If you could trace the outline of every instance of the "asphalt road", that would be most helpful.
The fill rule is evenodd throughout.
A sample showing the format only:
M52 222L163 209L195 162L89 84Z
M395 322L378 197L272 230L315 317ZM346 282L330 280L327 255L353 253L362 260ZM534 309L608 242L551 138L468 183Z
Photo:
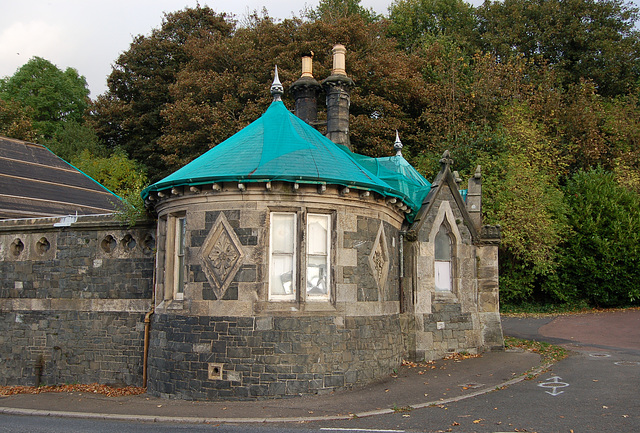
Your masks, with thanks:
M330 427L369 429L388 429L425 432L514 432L640 432L640 309L618 312L538 318L503 318L503 328L506 335L558 344L570 350L572 355L537 377L485 395L451 404L372 418L333 423Z

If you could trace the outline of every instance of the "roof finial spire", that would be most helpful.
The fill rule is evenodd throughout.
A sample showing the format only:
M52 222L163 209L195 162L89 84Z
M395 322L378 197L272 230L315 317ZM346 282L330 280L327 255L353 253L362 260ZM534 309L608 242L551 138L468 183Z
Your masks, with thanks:
M394 144L394 148L396 151L396 156L402 156L402 154L401 150L403 147L403 145L399 137L399 134L397 128L396 130L396 139Z
M281 97L284 93L284 89L281 83L279 78L277 65L276 64L275 69L274 80L271 87L270 92L273 96L273 101L281 101Z

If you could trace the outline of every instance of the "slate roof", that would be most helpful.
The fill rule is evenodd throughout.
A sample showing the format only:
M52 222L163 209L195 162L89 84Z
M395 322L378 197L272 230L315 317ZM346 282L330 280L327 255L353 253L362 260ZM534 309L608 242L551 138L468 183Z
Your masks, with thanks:
M176 186L195 185L223 181L250 182L284 181L303 183L334 184L377 192L384 196L397 197L404 201L408 199L406 194L385 182L365 168L348 153L293 114L286 108L282 101L274 101L261 117L231 137L167 177L148 187L142 193L144 200L151 193Z
M43 217L74 215L104 214L116 211L117 204L121 202L120 198L83 173L54 154L44 146L0 136L0 219Z

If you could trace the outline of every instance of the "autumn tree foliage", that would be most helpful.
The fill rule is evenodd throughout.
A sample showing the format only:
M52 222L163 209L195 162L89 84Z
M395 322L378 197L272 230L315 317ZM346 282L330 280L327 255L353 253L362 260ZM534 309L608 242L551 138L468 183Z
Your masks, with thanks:
M169 88L176 81L178 74L190 59L186 46L190 38L217 37L228 37L234 26L233 22L227 21L224 15L217 15L209 7L198 7L167 14L160 28L155 30L148 36L137 36L132 43L129 50L123 53L115 62L113 71L108 78L108 92L98 97L91 107L90 122L100 138L109 148L121 147L131 157L147 166L150 174L156 178L168 172L158 142L162 134L166 122L160 113L171 100Z
M52 138L67 122L82 122L84 113L89 103L89 91L85 78L79 74L77 70L69 68L63 71L47 60L39 57L33 57L11 76L0 79L0 98L6 102L18 103L29 110L25 112L30 118L32 123L38 134L46 139Z
M92 104L90 123L109 148L121 148L146 167L153 181L179 168L258 118L272 101L268 91L276 64L286 90L300 76L300 54L313 52L314 76L320 81L331 74L331 48L336 42L347 46L347 73L355 81L350 112L350 137L356 152L374 156L391 155L396 128L401 134L404 156L429 179L435 175L440 154L449 149L463 178L472 174L478 164L483 165L486 221L502 225L504 238L501 248L501 289L506 303L550 302L557 303L596 302L585 298L568 276L578 268L566 256L588 250L577 248L574 212L588 212L567 196L575 189L576 174L600 167L632 196L640 191L639 35L635 29L638 9L619 0L521 0L489 1L477 9L461 0L395 0L385 18L362 7L357 0L322 0L317 8L298 18L277 21L264 12L239 20L200 6L167 14L161 26L147 36L138 36L118 59L108 80L109 90ZM291 95L285 94L285 104L293 108ZM639 302L635 299L617 296L611 299Z

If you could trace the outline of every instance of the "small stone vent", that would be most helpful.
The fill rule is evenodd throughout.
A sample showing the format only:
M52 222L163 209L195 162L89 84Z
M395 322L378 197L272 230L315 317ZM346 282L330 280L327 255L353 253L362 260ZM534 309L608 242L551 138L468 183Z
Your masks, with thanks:
M223 378L223 367L224 365L220 363L209 363L208 366L208 379L213 380L222 380Z

